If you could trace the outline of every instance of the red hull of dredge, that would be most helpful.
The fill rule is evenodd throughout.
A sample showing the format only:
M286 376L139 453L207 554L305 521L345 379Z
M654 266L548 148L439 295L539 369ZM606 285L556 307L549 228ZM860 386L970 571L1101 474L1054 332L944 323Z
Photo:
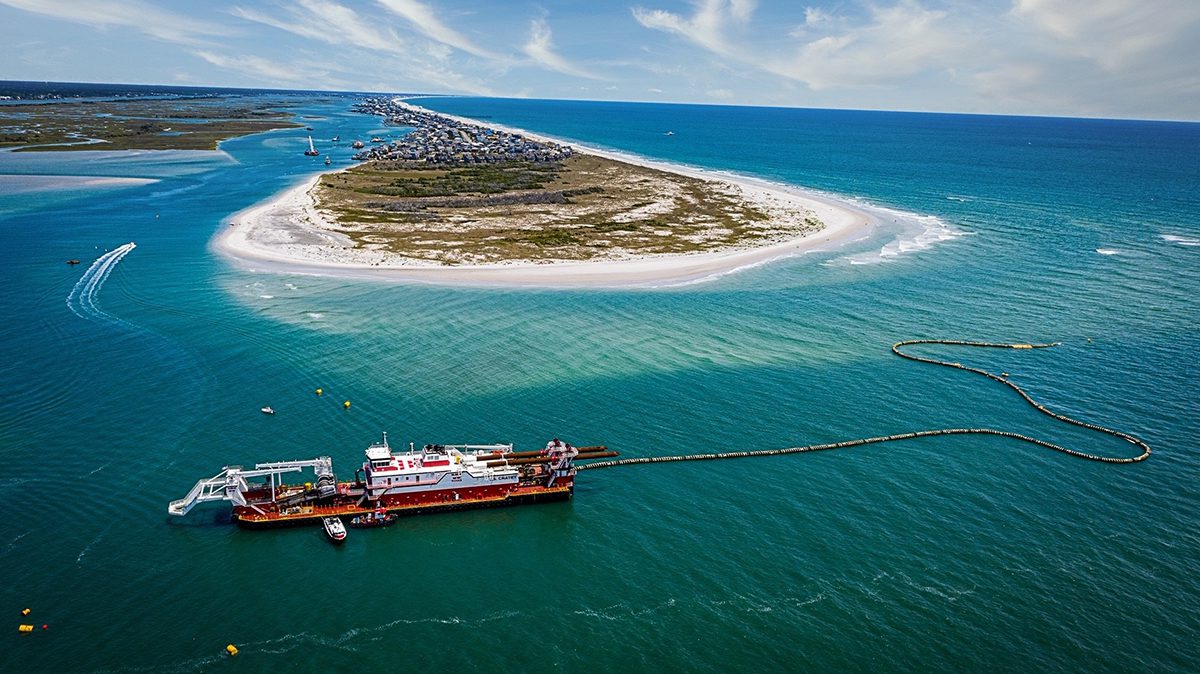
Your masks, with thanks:
M393 453L385 436L382 442L369 446L362 467L355 471L355 481L336 481L329 456L308 460L257 464L252 470L230 465L215 477L199 481L184 499L172 502L167 510L173 515L184 515L199 502L221 500L232 501L232 518L239 526L256 528L316 523L327 517L349 518L381 512L402 515L568 500L572 497L576 458L599 458L617 455L601 446L578 449L556 439L539 451L514 452L511 445L427 445L418 452L411 445L407 452ZM311 468L316 480L299 485L283 485L281 475Z
M380 509L399 516L544 503L569 500L573 495L573 484L568 482L563 485L550 488L515 489L502 494L477 492L469 494L459 493L459 498L454 498L454 493L436 493L425 496L383 501L376 507L359 506L354 501L324 505L301 506L299 510L288 512L269 511L260 513L246 506L234 506L232 518L239 526L250 529L281 527L319 523L322 518L332 516L348 518L360 515L369 515ZM340 483L339 487L352 485L352 483Z

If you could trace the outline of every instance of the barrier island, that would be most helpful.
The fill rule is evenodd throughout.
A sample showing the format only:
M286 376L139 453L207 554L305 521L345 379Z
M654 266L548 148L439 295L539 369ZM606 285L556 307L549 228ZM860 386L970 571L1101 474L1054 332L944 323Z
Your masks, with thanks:
M792 188L577 147L536 135L430 111L397 99L369 99L357 106L360 111L382 116L386 124L398 129L396 140L374 139L355 156L362 164L318 176L265 204L236 215L217 246L236 257L332 270L369 270L409 279L455 282L471 281L577 285L604 282L626 283L689 280L830 242L867 221L865 215L845 205Z

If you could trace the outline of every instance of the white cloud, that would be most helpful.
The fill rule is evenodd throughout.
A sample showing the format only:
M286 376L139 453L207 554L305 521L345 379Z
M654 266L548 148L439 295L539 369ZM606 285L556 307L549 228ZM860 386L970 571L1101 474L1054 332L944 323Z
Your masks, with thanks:
M603 79L598 76L587 71L569 62L555 51L550 27L544 19L535 19L531 22L529 39L521 50L537 64L555 71L572 76L593 79Z
M431 39L459 50L483 58L503 60L503 57L479 46L457 31L443 24L430 6L418 0L376 0L380 5L409 22L420 32Z
M867 20L857 25L836 19L822 9L805 8L805 24L790 34L803 43L786 57L753 53L730 40L727 33L734 24L749 21L754 4L720 0L705 0L696 6L695 13L687 18L662 10L633 9L635 19L645 27L679 35L717 55L804 83L816 90L834 87L872 86L890 83L899 77L915 75L927 69L944 67L965 51L968 42L964 32L948 24L946 11L925 10L916 0L901 0L892 6L874 5L868 7Z
M805 25L810 27L818 25L829 21L831 17L829 13L822 9L815 7L805 7Z
M796 38L803 38L809 35L812 30L835 21L835 17L824 9L813 7L806 7L804 11L804 22L790 31L789 36Z
M757 0L730 0L730 13L732 17L739 21L745 22L749 21L757 5Z
M275 86L292 86L303 85L309 88L317 83L313 80L319 79L330 84L324 73L314 73L311 69L298 67L294 64L278 64L254 55L237 55L221 54L204 50L196 50L194 54L209 63L218 67L247 75Z
M232 14L241 18L277 28L306 38L319 40L331 44L343 44L381 51L406 53L407 44L392 31L384 31L367 23L351 9L335 2L324 0L296 0L295 5L285 5L288 18L282 18L238 6L230 10Z
M723 100L728 100L733 98L734 94L731 90L722 88L721 88L707 90L706 94L711 98Z
M1116 71L1133 64L1140 58L1175 44L1182 38L1192 40L1200 38L1196 30L1200 20L1200 2L1189 0L1178 2L1147 2L1143 0L1016 0L1012 14L1053 37L1059 47L1077 55L1093 60L1106 70Z
M153 37L170 42L189 44L201 44L206 41L200 38L227 34L228 30L220 26L158 8L136 0L89 0L84 2L69 0L0 0L2 4L30 12L87 25L108 27L116 26L133 28Z
M931 0L862 0L836 5L838 14L817 6L803 8L803 21L774 35L757 32L744 38L754 6L725 0L697 0L690 15L640 7L633 10L634 18L646 28L679 36L716 57L714 67L747 65L766 75L805 85L810 95L796 92L805 105L820 101L864 107L1014 112L1041 114L1200 117L1200 1L1150 2L1143 0L1010 0L1004 6ZM738 89L743 97L752 84Z
M490 95L497 93L492 88L449 67L446 62L451 51L441 44L430 43L418 48L402 39L391 30L370 22L351 9L331 0L296 0L297 5L282 7L283 17L237 6L230 10L232 14L241 18L273 27L305 38L348 47L356 52L375 52L368 59L379 59L371 66L385 72L400 71L406 79L429 86L433 89ZM354 81L355 73L343 73Z
M729 56L734 52L725 34L728 25L733 22L744 23L750 19L756 3L751 0L703 0L696 5L695 13L689 18L663 10L650 10L639 7L632 8L634 18L644 27L676 34L708 50L720 55Z
M893 6L872 6L866 22L820 36L805 43L790 57L759 63L767 70L803 82L816 90L839 87L888 85L928 70L947 70L969 54L971 39L964 28L953 24L946 11L926 9L914 0L903 0ZM823 25L828 21L818 21L816 25Z

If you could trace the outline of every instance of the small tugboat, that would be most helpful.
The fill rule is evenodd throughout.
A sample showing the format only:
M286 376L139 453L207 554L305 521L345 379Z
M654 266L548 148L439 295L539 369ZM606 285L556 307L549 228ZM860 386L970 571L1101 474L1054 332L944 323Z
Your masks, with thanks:
M356 528L380 528L388 526L392 524L398 519L398 515L388 513L381 508L370 514L357 515L351 519L349 526Z
M335 544L340 544L344 542L347 535L347 531L341 519L337 517L325 517L322 521L323 528L330 541Z
M76 259L71 259L67 261L68 264L73 266L74 265L80 264L80 260Z
M269 406L263 406L260 410L263 414L270 415L275 414L275 410Z
M353 141L352 146L355 149L360 149L364 147L364 143L360 140L357 140Z
M309 143L309 149L303 152L305 156L319 156L320 153L316 150L313 144L312 137L310 136L308 137Z
M324 161L324 165L328 166L332 164L330 156L326 156Z

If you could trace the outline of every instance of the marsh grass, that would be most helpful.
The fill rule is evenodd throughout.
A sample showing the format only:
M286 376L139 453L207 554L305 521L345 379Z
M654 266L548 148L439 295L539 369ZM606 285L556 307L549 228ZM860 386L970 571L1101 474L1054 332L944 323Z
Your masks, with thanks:
M401 161L375 161L322 177L313 192L318 208L359 246L414 259L447 263L493 263L511 261L615 259L632 255L694 253L761 244L821 227L808 213L781 220L744 197L736 187L584 154L557 163L511 162L484 165L432 166Z

